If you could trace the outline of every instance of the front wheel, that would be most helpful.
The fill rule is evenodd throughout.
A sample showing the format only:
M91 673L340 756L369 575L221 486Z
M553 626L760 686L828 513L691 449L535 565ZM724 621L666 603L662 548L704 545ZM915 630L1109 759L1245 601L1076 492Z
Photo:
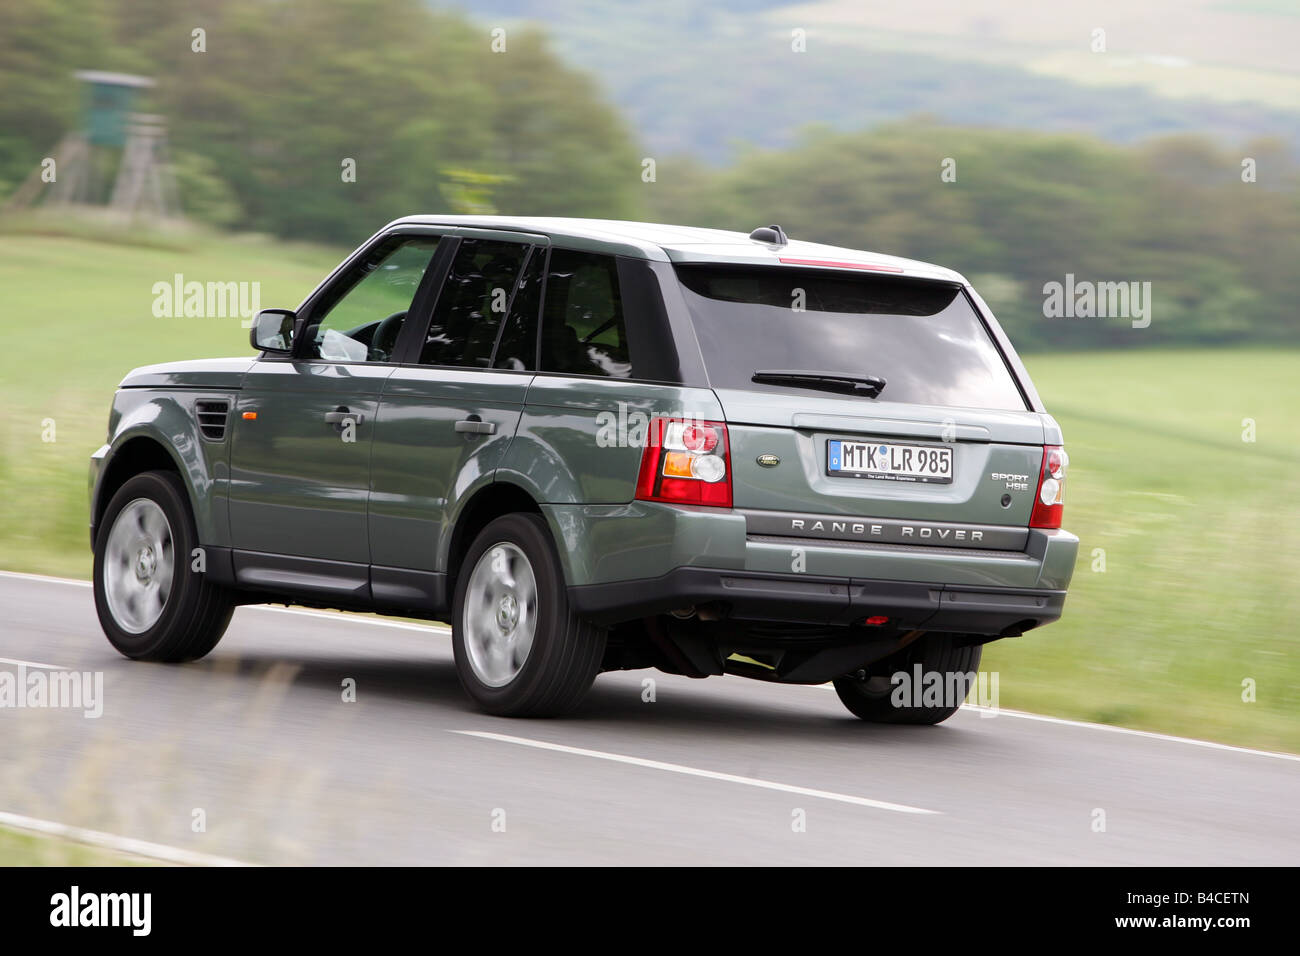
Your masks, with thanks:
M558 558L547 526L541 516L519 513L500 517L486 526L470 547L457 577L453 610L453 648L458 675L466 692L484 711L504 716L552 716L572 711L581 702L599 670L606 642L606 631L578 617L569 605Z
M982 654L982 645L961 643L959 635L932 633L920 638L902 650L860 672L850 674L834 680L834 687L841 701L854 714L865 721L900 724L937 724L951 717L964 701L977 672Z
M228 625L234 606L227 590L208 581L197 558L201 551L186 489L178 474L153 470L135 476L124 483L112 497L97 531L94 553L94 600L101 625L111 644L126 657L143 660L177 662L202 658L216 645Z

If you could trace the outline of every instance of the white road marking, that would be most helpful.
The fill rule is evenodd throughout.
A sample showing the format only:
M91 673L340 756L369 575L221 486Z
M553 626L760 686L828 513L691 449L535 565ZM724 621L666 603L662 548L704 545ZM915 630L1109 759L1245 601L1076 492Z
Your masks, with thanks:
M426 625L407 622L382 620L351 613L319 611L309 609L269 605L242 605L240 609L294 614L332 621L353 623L360 622L375 626L429 633L450 634L450 629L447 625L433 623ZM6 578L47 583L55 583L88 588L92 587L91 581L0 570L0 578Z
M998 708L996 712L997 716L1005 716L1078 728L1110 732L1156 740L1186 744L1211 749L1299 762L1300 755L1241 747L1211 741L1176 736L1111 725L1082 721ZM962 704L962 710L991 711L994 709L971 704Z
M48 583L57 583L90 588L92 585L90 581L26 573L7 571L0 571L0 577Z
M61 838L74 842L99 847L113 851L181 865L196 866L243 867L254 865L235 860L136 839L124 837L6 812L0 811L0 825Z
M45 664L36 662L0 657L0 664L19 666L30 668L49 670L68 670L69 668L59 665Z
M864 797L814 789L702 769L671 763L551 743L532 739L480 731L454 730L455 733L541 749L588 757L680 774L823 799L903 813L935 815L941 812L912 806L871 799Z
M964 702L960 709L975 712L1041 722L1084 729L1103 731L1236 753L1300 762L1300 755L1249 748L1195 738L1189 738L1118 726L1058 717L1002 708L992 708ZM823 690L835 690L832 683L816 685L804 685Z
M1000 716L1044 722L1083 729L1096 730L1217 750L1290 761L1300 761L1300 755L1235 746L1199 739L1170 735L1111 725L1049 716L999 708L996 713ZM247 605L248 609L303 615L330 620L430 633L449 634L451 629L443 625L421 625L404 622L388 621L346 613L333 613L266 605ZM0 578L6 578L91 587L88 581L0 570ZM832 684L812 685L815 689L832 690ZM976 705L965 704L962 709L980 710Z
M375 626L419 632L446 635L451 633L449 626L439 624L419 624L408 622L384 620L345 612L336 613L298 608L268 605L243 605L240 609L285 613L345 623L363 623Z

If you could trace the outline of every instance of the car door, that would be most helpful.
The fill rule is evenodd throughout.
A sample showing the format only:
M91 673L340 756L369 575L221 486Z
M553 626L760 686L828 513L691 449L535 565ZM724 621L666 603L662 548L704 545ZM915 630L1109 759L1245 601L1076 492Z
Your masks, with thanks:
M367 510L371 449L381 392L402 343L424 323L441 235L416 229L383 235L350 259L301 309L291 356L258 360L246 375L236 411L231 455L230 518L236 580L245 584L342 593L361 601L369 599Z
M548 244L546 237L511 232L459 228L428 326L387 380L378 413L372 455L369 530L374 600L428 611L445 609L445 568L439 564L456 511L469 495L490 480L515 432L536 363L536 330Z

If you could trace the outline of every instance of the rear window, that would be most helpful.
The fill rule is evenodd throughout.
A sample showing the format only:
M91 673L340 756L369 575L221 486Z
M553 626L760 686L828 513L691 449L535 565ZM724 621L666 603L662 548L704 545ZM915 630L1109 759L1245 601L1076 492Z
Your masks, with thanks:
M996 346L962 290L957 285L908 278L743 266L683 265L676 269L691 313L711 386L787 392L796 386L753 383L752 376L758 370L796 370L883 377L887 383L876 400L946 406L1025 410L1027 405Z

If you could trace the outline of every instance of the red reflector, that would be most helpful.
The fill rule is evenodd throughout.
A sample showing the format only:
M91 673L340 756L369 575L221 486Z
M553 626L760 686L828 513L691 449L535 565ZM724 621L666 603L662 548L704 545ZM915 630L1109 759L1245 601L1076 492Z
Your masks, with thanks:
M1068 460L1062 448L1053 447L1049 449L1047 458L1046 467L1048 473L1051 477L1062 480L1065 476L1065 465Z
M866 618L863 623L868 626L880 626L888 623L889 619L887 616L875 615Z
M817 266L899 273L904 272L903 268L899 267L877 264L861 263L842 261L807 259L779 257L779 261L784 264Z
M708 453L714 450L718 443L718 434L712 427L692 424L685 427L682 437L683 443L688 451Z

